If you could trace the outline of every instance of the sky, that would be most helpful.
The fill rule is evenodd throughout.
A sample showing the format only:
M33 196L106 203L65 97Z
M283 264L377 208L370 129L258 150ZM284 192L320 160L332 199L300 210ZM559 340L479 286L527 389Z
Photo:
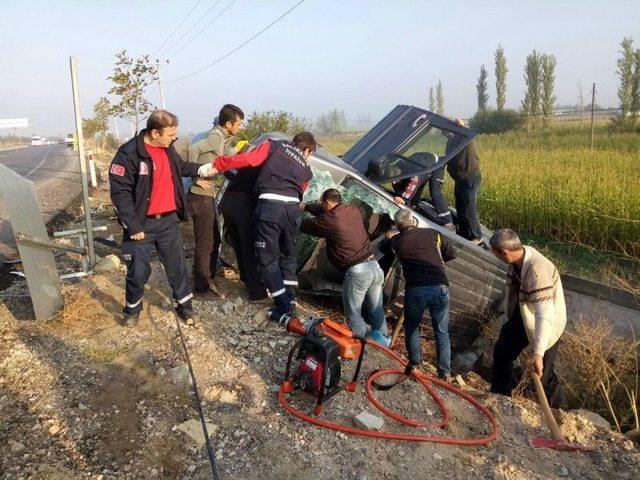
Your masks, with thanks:
M594 81L597 89L596 103L605 106L618 105L616 66L620 41L627 35L635 39L635 46L640 49L640 1L632 0L444 1L418 0L307 0L254 40L205 71L183 80L173 81L196 71L233 50L294 6L299 0L132 0L71 1L0 0L0 118L29 118L29 129L0 130L0 134L57 135L74 130L74 117L69 65L70 55L77 58L82 117L91 116L94 103L108 92L116 53L124 48L133 56L149 54L170 62L162 67L167 109L179 115L183 133L207 129L222 104L229 102L238 105L247 113L280 109L311 120L335 108L342 109L350 123L366 128L400 103L426 107L429 87L442 80L447 115L468 117L476 110L476 82L481 65L488 67L490 104L495 104L494 50L501 43L507 57L507 107L519 108L524 89L523 69L526 57L533 49L557 56L555 95L559 104L576 104L580 81L586 98ZM160 105L157 85L149 87L147 98L155 105ZM126 122L119 122L121 136L130 133ZM185 44L210 22L210 26L183 48ZM193 12L179 25L195 4Z

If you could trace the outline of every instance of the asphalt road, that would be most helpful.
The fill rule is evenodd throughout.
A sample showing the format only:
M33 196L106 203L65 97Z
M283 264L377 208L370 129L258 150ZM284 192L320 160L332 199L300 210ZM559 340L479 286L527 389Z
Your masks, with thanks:
M59 212L67 207L71 202L81 191L79 168L77 157L72 150L63 145L48 145L50 146L29 147L17 150L0 151L0 162L22 176L35 183L42 212L46 223ZM0 257L13 257L16 253L15 242L3 201L0 195Z

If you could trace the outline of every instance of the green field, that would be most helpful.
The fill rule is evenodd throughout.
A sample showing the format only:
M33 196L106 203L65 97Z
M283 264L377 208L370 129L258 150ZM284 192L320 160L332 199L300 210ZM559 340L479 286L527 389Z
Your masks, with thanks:
M524 130L497 135L480 135L476 141L481 160L483 182L478 207L481 221L490 228L508 227L517 231L528 241L540 247L557 260L565 270L630 287L640 285L640 135L629 133L613 133L605 121L597 126L593 152L589 147L589 127L567 122L536 130ZM332 153L341 154L358 139L357 134L330 138L321 138L320 142ZM447 177L445 188L448 198L452 199L453 182Z

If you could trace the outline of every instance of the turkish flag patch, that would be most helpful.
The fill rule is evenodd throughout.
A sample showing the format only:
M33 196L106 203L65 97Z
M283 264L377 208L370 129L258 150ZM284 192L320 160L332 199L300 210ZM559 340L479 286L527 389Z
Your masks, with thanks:
M125 172L125 167L121 165L113 164L112 164L110 169L110 173L117 176L124 176Z

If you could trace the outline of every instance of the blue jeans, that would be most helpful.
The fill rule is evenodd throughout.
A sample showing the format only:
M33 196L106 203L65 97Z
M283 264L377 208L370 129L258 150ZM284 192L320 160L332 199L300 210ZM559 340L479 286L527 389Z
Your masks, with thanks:
M362 338L366 336L368 329L362 314L362 306L366 305L371 329L378 330L384 335L388 334L384 311L382 290L384 279L384 274L376 260L370 260L353 266L348 269L344 276L342 289L343 293L343 305L348 325L355 337Z
M448 332L450 295L447 285L434 285L406 288L404 298L404 308L405 318L404 322L405 342L411 364L419 365L421 361L421 349L419 328L425 309L429 310L435 337L439 375L451 375L450 363L451 355L450 341Z

